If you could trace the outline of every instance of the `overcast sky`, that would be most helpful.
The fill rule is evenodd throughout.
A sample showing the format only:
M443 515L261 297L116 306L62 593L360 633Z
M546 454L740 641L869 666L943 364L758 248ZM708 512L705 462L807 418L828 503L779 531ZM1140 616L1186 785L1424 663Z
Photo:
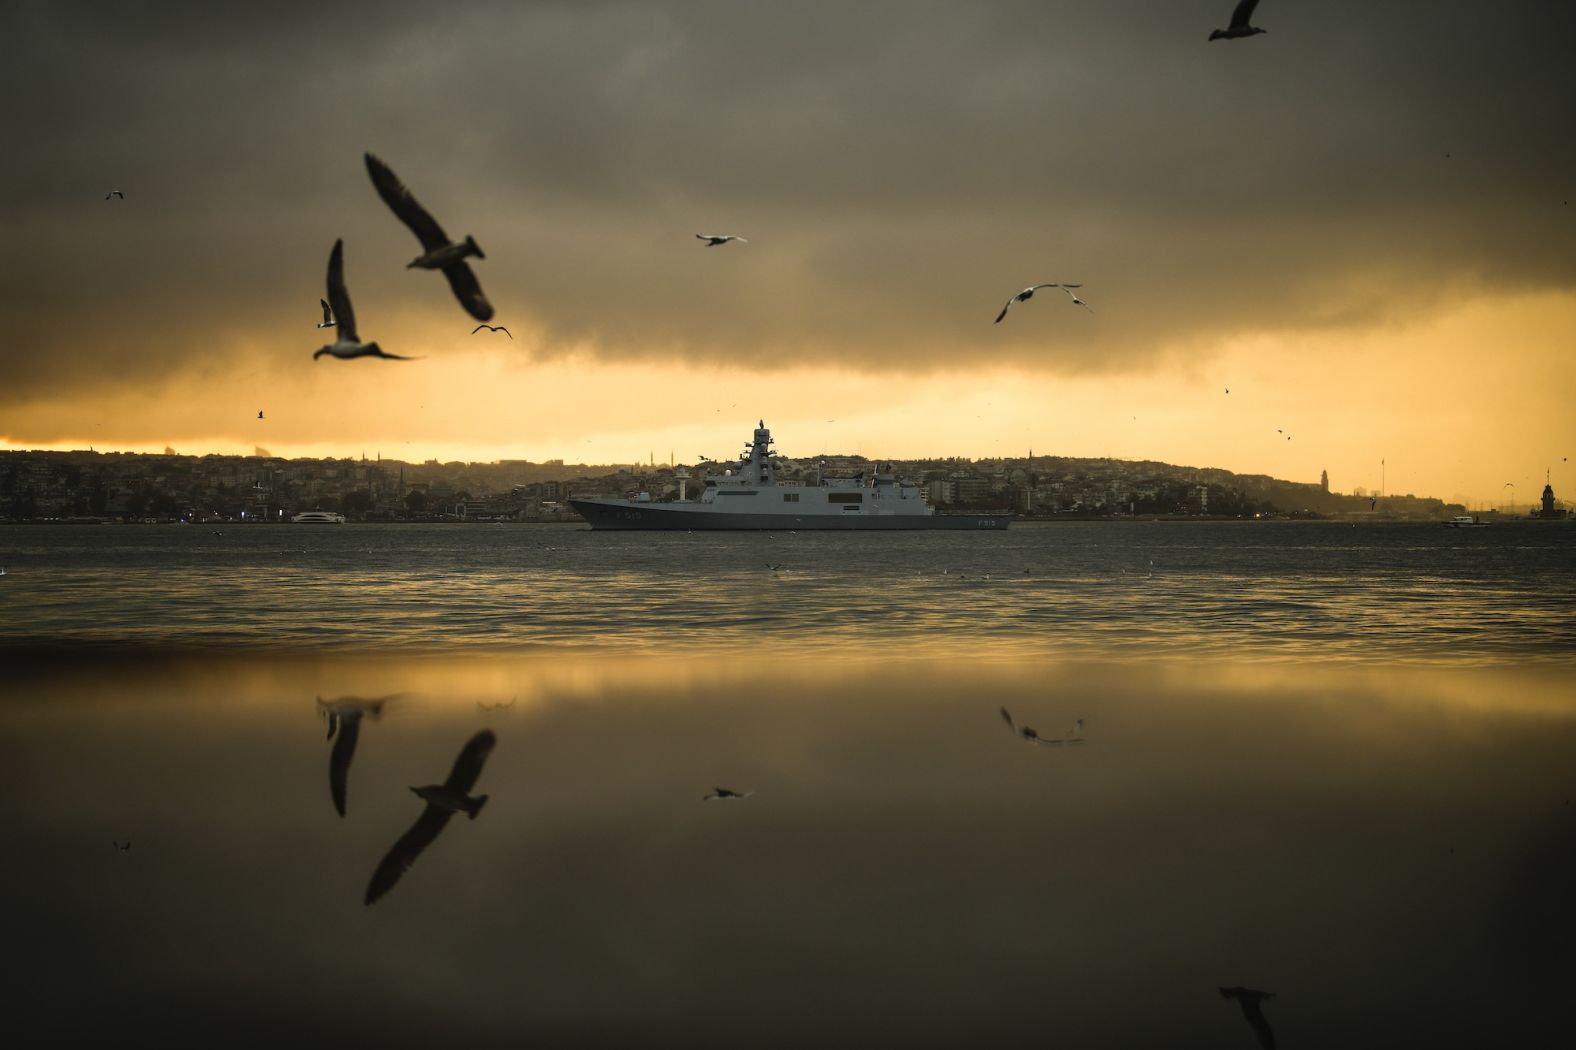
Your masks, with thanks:
M4 3L2 210L9 243L0 290L0 438L13 447L61 443L252 442L240 418L204 422L194 409L160 433L137 402L220 403L250 376L247 403L267 395L284 421L266 442L275 452L356 438L333 403L364 396L370 369L423 369L393 383L381 412L407 421L370 437L487 452L510 444L475 421L417 424L404 383L475 403L477 374L514 376L516 401L620 384L636 373L667 409L624 427L633 445L733 403L727 446L742 417L793 412L765 392L841 374L916 410L936 385L1010 373L1048 399L1071 390L1213 390L1220 365L1252 359L1279 406L1379 382L1386 413L1410 413L1418 435L1447 408L1404 386L1408 376L1491 352L1501 387L1482 391L1497 429L1568 412L1576 261L1575 4L1522 2L1502 27L1483 3L1263 1L1254 19L1267 35L1207 43L1230 16L1230 0L1083 3L730 3L275 4ZM369 149L387 161L455 237L473 234L488 256L475 270L514 337L479 346L440 276L403 269L420 248L375 196L361 162ZM311 361L327 251L340 236L362 335L423 363ZM1510 303L1548 318L1513 344L1469 345L1451 317ZM1123 451L1170 460L1207 432L1196 456L1234 446L1212 402L1193 425ZM1010 293L1041 281L1081 282L1093 314L1046 292L990 324ZM511 421L512 455L584 443L567 419L543 434ZM887 454L918 453L931 424L896 413L880 432ZM1543 466L1569 427L1495 450ZM704 249L695 232L739 232L749 244ZM1416 347L1418 357L1387 362L1385 335ZM1482 491L1489 475L1453 480L1442 465L1435 483ZM1326 361L1319 388L1299 381L1311 353ZM579 406L585 436L618 428Z

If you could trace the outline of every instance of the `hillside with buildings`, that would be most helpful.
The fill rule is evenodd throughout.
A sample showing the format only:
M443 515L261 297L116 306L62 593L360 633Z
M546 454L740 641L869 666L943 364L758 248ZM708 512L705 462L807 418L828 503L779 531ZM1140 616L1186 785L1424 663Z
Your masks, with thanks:
M702 476L727 469L729 464L614 466L518 461L478 463L352 459L290 460L260 455L248 456L13 451L0 453L0 520L15 522L87 520L142 521L286 521L301 510L336 510L352 520L556 521L577 519L564 500L570 495L632 495L644 491L659 500L694 494ZM885 468L919 482L929 503L946 509L1007 511L1028 518L1202 517L1336 517L1423 520L1445 518L1464 509L1426 496L1335 492L1325 479L1308 483L1151 461L1043 456L981 460L950 458L875 463L858 456L828 456L810 460L779 459L778 479L814 483L820 475L854 476Z

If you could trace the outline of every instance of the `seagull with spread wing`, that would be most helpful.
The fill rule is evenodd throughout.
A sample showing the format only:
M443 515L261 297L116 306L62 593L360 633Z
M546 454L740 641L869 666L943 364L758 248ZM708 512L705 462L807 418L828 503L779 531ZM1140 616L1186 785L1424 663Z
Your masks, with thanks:
M342 240L336 240L328 265L327 278L328 301L337 320L337 337L335 342L320 348L313 355L314 360L326 354L343 359L370 356L396 360L412 360L412 358L385 353L376 343L361 343L358 338L354 313L344 281Z
M709 793L703 796L701 800L721 800L726 801L747 799L753 792L748 791L740 792L721 787L716 787Z
M426 801L426 807L414 825L394 844L375 870L365 896L365 904L370 905L388 893L421 854L435 839L456 812L465 812L473 821L488 799L487 794L472 798L469 793L479 777L482 767L496 742L495 733L485 728L475 734L461 751L448 778L443 784L412 787L411 791Z
M463 242L454 243L430 213L423 208L390 168L374 155L367 153L365 159L367 169L378 194L395 215L415 234L424 249L423 253L407 264L407 268L437 269L443 272L460 304L478 321L489 321L494 312L471 269L463 260L468 257L486 258L473 237L468 235Z
M741 243L748 243L747 239L738 235L716 234L696 234L696 238L703 241L708 248L725 244L730 241L737 241Z
M329 777L332 801L338 814L343 818L346 814L348 773L357 745L362 718L370 714L374 720L380 717L383 707L398 694L371 699L345 695L330 702L317 698L318 711L328 722L327 739L333 740L338 735L331 752Z
M1249 22L1259 0L1240 0L1233 11L1228 28L1224 30L1217 29L1210 34L1209 41L1240 38L1267 32L1266 30L1251 26Z
M1239 986L1233 987L1219 987L1219 993L1224 998L1237 1000L1242 1010L1244 1017L1254 1032L1261 1047L1265 1050L1274 1050L1275 1038L1272 1030L1262 1011L1261 1003L1267 999L1275 997L1275 993L1266 992Z
M1060 288L1067 289L1080 288L1081 284L1066 284L1052 282L1030 286L1010 297L997 316L994 323L1000 323L1005 317L1010 308L1015 304L1024 302L1032 298L1036 291L1043 288Z
M316 327L320 329L335 326L334 315L329 303L324 299L320 299L320 303L322 308L323 318L321 322L317 323Z
M482 324L475 327L472 333L473 335L484 329L494 332L502 331L505 334L512 340L512 334L504 325L494 326Z

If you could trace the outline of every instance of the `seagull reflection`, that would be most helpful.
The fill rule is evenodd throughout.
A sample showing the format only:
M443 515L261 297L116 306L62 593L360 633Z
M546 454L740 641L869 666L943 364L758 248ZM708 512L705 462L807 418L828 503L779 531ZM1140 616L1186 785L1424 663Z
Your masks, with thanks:
M1082 735L1084 719L1077 719L1066 735L1060 738L1042 737L1034 728L1016 723L1007 708L1003 707L999 710L1002 717L1012 732L1026 741L1041 746L1054 746L1077 745L1085 742Z
M488 798L487 794L472 798L469 793L478 778L485 761L496 743L495 734L488 728L475 734L462 749L445 783L410 788L412 792L426 801L427 805L415 823L394 845L379 863L368 886L364 903L370 905L388 893L419 856L435 839L456 812L464 812L474 821Z
M379 717L385 704L401 694L392 694L372 699L350 696L341 697L331 701L317 697L318 712L328 721L327 739L334 739L337 730L338 736L331 752L329 777L332 799L336 810L342 818L346 815L348 771L357 746L361 719L369 713L375 719Z
M722 787L716 787L709 793L703 796L701 800L741 800L750 797L753 791L738 792Z
M1262 1011L1261 1004L1263 1000L1276 997L1274 993L1237 986L1229 988L1220 986L1219 993L1223 998L1236 999L1241 1007L1245 1019L1254 1032L1261 1047L1265 1050L1274 1050L1275 1038L1272 1030Z

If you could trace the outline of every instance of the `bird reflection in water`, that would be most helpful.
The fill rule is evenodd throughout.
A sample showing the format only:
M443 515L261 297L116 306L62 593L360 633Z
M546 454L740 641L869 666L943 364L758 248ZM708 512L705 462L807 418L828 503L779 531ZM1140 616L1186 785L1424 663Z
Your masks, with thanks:
M1274 1050L1275 1038L1272 1030L1262 1011L1261 1005L1264 1000L1275 997L1275 993L1262 991L1239 986L1232 987L1219 987L1219 993L1223 998L1237 999L1245 1019L1254 1032L1260 1046L1266 1050Z
M419 856L435 839L455 813L464 812L474 820L487 800L487 795L471 797L469 793L479 777L482 767L496 742L495 734L488 728L475 734L467 743L457 758L445 783L409 788L427 802L426 807L415 823L394 845L380 862L372 877L365 896L365 904L370 905L388 893Z
M369 713L375 720L380 716L384 706L401 694L392 694L372 699L348 696L326 702L320 695L317 699L318 712L328 723L327 739L333 740L339 734L331 752L329 776L332 800L339 815L344 818L346 811L348 771L356 749L361 719Z
M1007 708L1001 707L1000 712L1001 716L1013 733L1028 742L1041 746L1056 746L1079 745L1085 742L1083 735L1084 719L1078 718L1064 736L1059 738L1041 736L1033 727L1017 724Z

